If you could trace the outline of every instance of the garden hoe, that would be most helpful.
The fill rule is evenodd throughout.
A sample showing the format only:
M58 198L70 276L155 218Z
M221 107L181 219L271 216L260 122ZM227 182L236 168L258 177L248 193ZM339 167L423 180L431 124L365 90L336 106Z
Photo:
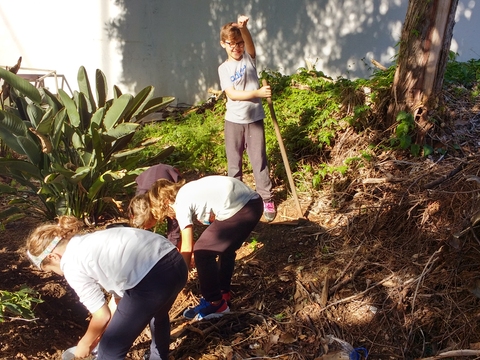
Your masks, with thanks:
M271 97L268 97L267 100L277 139L280 149L284 166L285 167L288 179L292 194L294 198L297 208L299 216L299 219L304 219L303 213L298 199L295 186L292 175L284 145L281 135L278 123L276 118L272 100ZM263 86L269 85L264 78L262 81ZM274 224L290 224L290 222L277 222Z

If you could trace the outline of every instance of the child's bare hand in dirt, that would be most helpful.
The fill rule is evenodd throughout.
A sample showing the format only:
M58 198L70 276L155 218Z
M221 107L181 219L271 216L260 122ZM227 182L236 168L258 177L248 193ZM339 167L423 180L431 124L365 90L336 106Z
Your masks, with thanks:
M75 359L82 359L87 358L90 354L90 347L88 346L84 346L79 343L75 351Z
M94 344L85 344L85 342L81 340L79 341L75 350L75 359L90 359L91 352L93 349L98 343L101 337L99 336L94 342Z
M74 360L92 360L94 359L94 355L89 355L86 357L74 357Z
M241 15L240 15L237 20L237 26L239 29L246 28L249 18L247 16Z

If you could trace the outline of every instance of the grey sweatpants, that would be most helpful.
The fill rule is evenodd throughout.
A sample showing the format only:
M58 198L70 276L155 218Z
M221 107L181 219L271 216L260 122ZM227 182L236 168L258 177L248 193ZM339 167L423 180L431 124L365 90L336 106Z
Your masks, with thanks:
M225 144L228 166L228 175L243 181L242 160L245 149L251 164L256 186L256 190L264 201L269 201L272 197L271 191L272 187L267 160L265 139L264 124L263 120L248 124L237 124L226 120L224 130Z

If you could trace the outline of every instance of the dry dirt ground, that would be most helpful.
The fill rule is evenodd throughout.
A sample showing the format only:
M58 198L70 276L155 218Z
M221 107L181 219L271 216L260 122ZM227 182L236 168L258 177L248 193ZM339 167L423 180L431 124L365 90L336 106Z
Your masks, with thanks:
M449 358L463 359L480 358L480 237L476 231L480 189L480 119L478 103L463 111L457 111L430 140L437 147L447 149L447 154L415 159L392 152L383 152L350 175L333 179L331 190L314 193L297 192L305 219L300 219L294 200L278 185L278 216L274 224L259 223L252 236L252 240L239 251L233 282L233 301L231 313L212 321L187 323L180 317L184 308L195 303L199 295L195 271L191 272L189 281L172 309L171 359L349 359L342 350L356 348L350 359L363 359L368 350L368 359L434 359L436 355L451 351ZM31 267L24 255L24 242L28 232L39 222L33 217L9 224L0 234L0 289L13 291L25 284L39 291L44 302L35 307L36 321L7 319L0 326L0 359L60 359L62 350L74 345L86 329L88 315L65 282L57 276L40 272ZM360 134L347 130L339 135L331 152L332 164L341 163L381 135L374 133ZM131 348L128 359L140 360L149 342L147 329ZM475 225L462 236L457 234L471 225Z

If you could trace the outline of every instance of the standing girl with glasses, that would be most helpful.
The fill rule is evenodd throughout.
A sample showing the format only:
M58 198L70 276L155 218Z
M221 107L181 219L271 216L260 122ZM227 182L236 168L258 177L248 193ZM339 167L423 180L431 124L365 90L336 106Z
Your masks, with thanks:
M238 17L237 23L229 23L223 26L220 33L220 45L225 49L228 59L219 66L218 71L221 87L227 96L224 133L229 176L242 180L243 175L242 162L245 149L252 166L257 191L262 198L264 206L264 217L269 222L274 220L276 212L272 194L272 183L270 177L266 152L264 125L265 114L261 99L271 97L271 90L269 85L259 88L259 80L256 67L256 54L253 39L247 27L249 18L243 15Z

